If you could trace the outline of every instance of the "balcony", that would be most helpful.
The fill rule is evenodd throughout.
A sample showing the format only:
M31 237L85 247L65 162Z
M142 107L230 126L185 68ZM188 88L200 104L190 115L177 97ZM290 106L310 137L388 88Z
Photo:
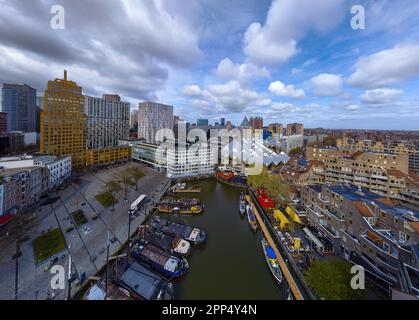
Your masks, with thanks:
M327 226L320 224L316 226L318 227L318 229L324 233L329 237L333 239L339 239L340 237L340 235L338 231L337 233L327 227Z
M391 253L391 252L384 249L383 239L376 235L370 231L368 231L367 235L360 235L361 241L360 240L361 244L363 241L361 240L364 240L368 245L372 247L383 255L387 257L392 260L398 259L398 257L396 253ZM385 263L389 264L386 262L385 262ZM389 249L390 251L390 246Z

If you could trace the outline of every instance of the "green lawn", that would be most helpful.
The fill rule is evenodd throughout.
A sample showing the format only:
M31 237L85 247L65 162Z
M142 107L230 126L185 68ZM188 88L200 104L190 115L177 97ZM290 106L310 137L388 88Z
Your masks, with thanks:
M106 207L106 208L112 205L112 203L116 204L118 201L111 193L107 192L103 192L95 196L96 200L102 204L102 206Z
M308 284L314 291L318 297L327 300L354 300L363 299L365 294L365 290L355 290L351 288L350 283L353 274L350 273L351 263L339 257L333 257L323 260L315 260L310 267L304 274L306 280Z
M45 260L66 248L65 240L60 229L58 228L47 232L36 238L33 242L33 246L35 261L37 264Z
M72 215L78 227L79 226L80 226L88 222L88 221L82 210L78 210L74 212L73 211Z

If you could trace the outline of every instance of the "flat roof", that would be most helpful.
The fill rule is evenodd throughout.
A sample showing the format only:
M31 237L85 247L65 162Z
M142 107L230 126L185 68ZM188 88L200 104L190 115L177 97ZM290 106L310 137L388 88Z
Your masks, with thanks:
M150 300L155 299L158 293L163 282L162 278L142 265L134 261L126 270L121 276L120 281L131 289L145 299Z

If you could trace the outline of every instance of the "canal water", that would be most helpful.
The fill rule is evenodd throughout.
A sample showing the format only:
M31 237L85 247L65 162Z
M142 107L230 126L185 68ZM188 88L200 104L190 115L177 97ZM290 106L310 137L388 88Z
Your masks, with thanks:
M201 186L201 193L195 194L181 195L185 197L199 197L205 207L204 214L197 216L172 216L173 220L181 221L191 226L196 226L203 229L207 232L207 242L194 248L192 254L188 259L190 266L189 272L175 283L175 299L284 299L286 289L284 283L280 286L273 277L266 263L261 246L262 233L259 228L257 235L251 231L245 218L241 218L238 209L240 190L220 183L213 180L207 180L195 184Z

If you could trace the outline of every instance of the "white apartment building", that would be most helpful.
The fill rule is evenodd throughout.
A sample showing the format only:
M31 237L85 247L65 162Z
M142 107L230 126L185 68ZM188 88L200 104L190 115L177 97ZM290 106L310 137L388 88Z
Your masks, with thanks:
M47 164L46 167L48 168L49 172L49 188L55 188L59 186L67 179L71 176L71 156L65 156L61 158Z
M174 117L173 116L173 106L171 106L153 102L143 102L139 103L138 124L138 138L144 138L147 143L156 144L156 133L161 129L168 129L172 130L173 128Z
M281 148L282 151L288 154L290 151L296 148L302 148L304 144L304 140L303 135L290 135L286 136L283 136L279 141Z
M85 103L84 105L86 117L86 147L89 149L99 149L119 146L118 145L118 140L128 139L129 133L130 109L130 104L126 102L120 101L120 97L116 95L104 95L104 98L85 96Z
M8 157L0 158L0 167L7 170L16 169L16 170L28 168L39 167L46 167L48 170L48 188L55 188L59 186L67 179L71 176L71 156L64 156L60 158L53 156L48 155L36 157L24 155L20 157Z
M178 142L175 148L167 148L167 178L180 178L214 174L217 157L217 150L211 149L209 144L205 144L205 145L197 143L193 144L182 144Z

